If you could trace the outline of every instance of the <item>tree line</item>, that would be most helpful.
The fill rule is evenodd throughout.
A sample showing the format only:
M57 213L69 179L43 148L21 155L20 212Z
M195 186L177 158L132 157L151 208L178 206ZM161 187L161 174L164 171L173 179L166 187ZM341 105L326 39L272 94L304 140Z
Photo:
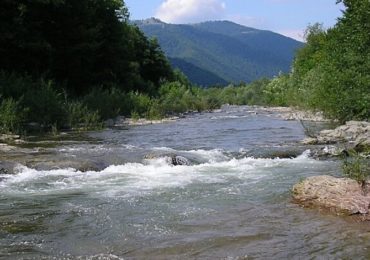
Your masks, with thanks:
M85 96L98 89L102 91L114 88L122 92L136 91L142 93L156 94L162 82L174 80L174 73L167 59L155 39L147 39L139 29L128 22L129 14L124 2L119 0L1 0L0 6L0 115L2 122L2 132L15 130L25 122L35 121L47 127L53 124L65 124L63 119L70 111L70 106ZM80 108L88 105L81 103ZM85 110L91 109L86 106Z
M150 87L154 88L158 87L162 79L171 78L172 70L167 60L161 51L156 41L147 39L139 29L128 22L129 13L123 1L116 0L4 0L0 4L0 26L1 30L0 51L0 69L34 77L52 79L73 94L78 95L86 94L92 86L116 84L122 89L148 91Z
M327 117L344 121L355 119L362 120L369 120L370 112L370 0L341 0L345 7L342 17L338 19L336 25L326 31L321 24L310 25L306 31L306 45L297 52L289 74L281 75L273 80L265 89L265 93L272 105L288 105L299 106L304 108L323 111Z
M156 40L147 38L136 26L129 23L129 13L123 1L119 0L1 0L0 7L0 133L25 131L30 123L36 123L45 128L84 128L95 127L103 120L120 115L135 117L159 118L173 114L189 111L200 111L217 108L226 103L240 105L265 105L296 106L306 109L323 111L326 116L343 121L354 119L369 120L370 110L370 2L366 0L342 0L345 10L334 27L326 30L319 24L309 26L306 33L307 44L296 53L290 73L280 75L272 79L262 79L251 83L203 89L192 85L182 72L172 69Z

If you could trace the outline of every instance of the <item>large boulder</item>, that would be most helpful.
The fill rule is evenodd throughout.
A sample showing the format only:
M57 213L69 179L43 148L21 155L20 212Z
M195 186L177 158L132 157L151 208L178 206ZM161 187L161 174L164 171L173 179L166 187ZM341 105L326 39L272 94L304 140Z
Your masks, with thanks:
M367 192L367 186L362 186L357 181L347 178L340 178L325 175L319 176L310 177L299 183L294 186L292 191L295 202L305 206L312 207L324 208L336 213L346 215L363 214L368 220L370 203L370 192Z

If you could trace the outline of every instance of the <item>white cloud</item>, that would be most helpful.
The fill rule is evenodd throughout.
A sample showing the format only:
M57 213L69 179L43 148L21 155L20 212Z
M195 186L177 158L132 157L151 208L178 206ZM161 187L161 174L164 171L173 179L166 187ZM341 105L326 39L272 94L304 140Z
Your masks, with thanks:
M215 20L224 18L226 7L225 3L218 0L165 0L158 9L155 16L165 22L172 23L188 23L199 22L207 20Z

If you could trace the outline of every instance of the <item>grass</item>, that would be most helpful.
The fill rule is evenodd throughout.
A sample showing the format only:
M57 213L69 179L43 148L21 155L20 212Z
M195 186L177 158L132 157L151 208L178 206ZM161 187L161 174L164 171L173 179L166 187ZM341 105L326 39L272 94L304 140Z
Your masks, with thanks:
M356 180L361 186L365 194L367 193L367 181L369 180L370 174L370 170L369 159L363 154L352 150L347 153L349 154L344 157L342 166L344 175L349 178Z

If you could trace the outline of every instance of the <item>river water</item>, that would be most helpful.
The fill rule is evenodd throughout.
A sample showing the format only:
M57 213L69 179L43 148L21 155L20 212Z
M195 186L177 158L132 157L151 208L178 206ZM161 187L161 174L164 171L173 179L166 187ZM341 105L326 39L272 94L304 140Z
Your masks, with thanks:
M77 139L67 136L56 142L35 140L12 157L19 158L20 163L15 165L14 174L0 174L0 259L370 259L370 229L365 225L315 210L302 208L292 202L290 191L293 184L306 177L321 174L340 174L340 162L313 160L305 148L296 143L304 137L304 130L299 122L279 119L276 114L249 107L226 107L219 111L188 116L175 122L153 125L139 126L88 133ZM81 171L71 167L46 167L47 163L57 161L88 162L98 169ZM171 166L166 158L169 153L184 156L193 163L188 166ZM299 154L293 158L279 158L279 154ZM39 158L44 158L44 164L31 164L31 160L39 162Z

